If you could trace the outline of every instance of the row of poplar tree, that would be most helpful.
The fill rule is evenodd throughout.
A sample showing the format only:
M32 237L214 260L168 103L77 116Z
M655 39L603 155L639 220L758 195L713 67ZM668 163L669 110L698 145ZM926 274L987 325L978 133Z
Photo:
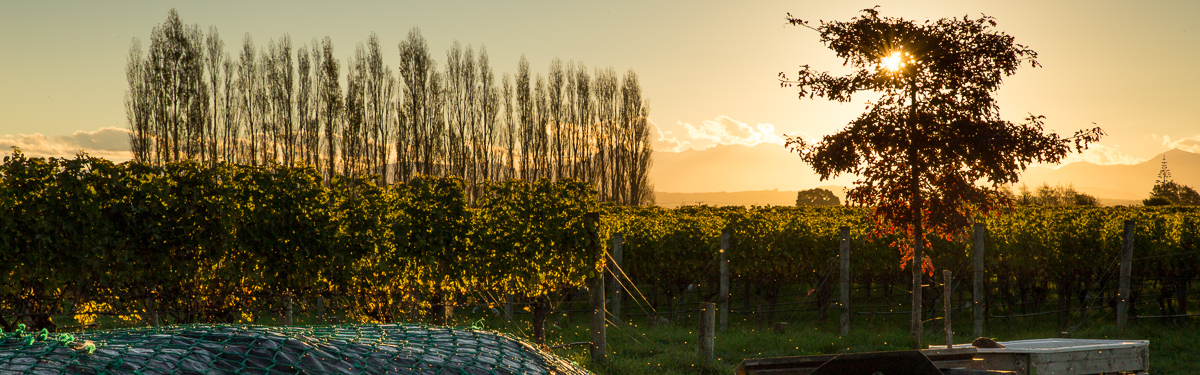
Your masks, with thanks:
M463 177L472 196L482 181L518 178L528 180L574 178L595 184L601 200L633 205L653 202L653 190L647 178L651 160L647 103L633 69L620 78L612 67L590 71L583 64L553 59L547 76L531 76L528 61L522 55L515 75L496 78L485 47L476 52L455 42L448 50L444 66L440 70L418 28L413 28L399 45L399 78L384 64L378 38L374 33L345 61L345 81L342 67L329 37L296 48L287 34L259 50L248 33L236 58L228 53L215 25L205 34L198 25L185 25L172 9L165 22L153 28L147 52L136 37L131 45L126 70L128 85L125 106L131 133L131 149L135 160L159 164L182 160L259 165L273 163L288 165L303 163L316 166L325 177L375 175L381 183L406 181L418 174Z

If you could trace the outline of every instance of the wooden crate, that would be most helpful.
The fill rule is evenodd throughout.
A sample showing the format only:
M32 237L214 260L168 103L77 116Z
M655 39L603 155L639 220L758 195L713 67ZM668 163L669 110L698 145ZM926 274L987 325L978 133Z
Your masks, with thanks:
M1055 338L1001 342L1006 348L992 349L979 348L975 358L983 360L971 367L978 369L1010 371L1020 375L1128 373L1146 374L1149 368L1149 340L1100 340Z

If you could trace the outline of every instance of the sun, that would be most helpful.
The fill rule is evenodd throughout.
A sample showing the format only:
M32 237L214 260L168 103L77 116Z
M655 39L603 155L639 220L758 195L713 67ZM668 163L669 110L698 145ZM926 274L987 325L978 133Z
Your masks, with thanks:
M881 62L883 67L888 71L895 72L899 70L903 65L901 58L901 52L897 51L888 56L883 58Z

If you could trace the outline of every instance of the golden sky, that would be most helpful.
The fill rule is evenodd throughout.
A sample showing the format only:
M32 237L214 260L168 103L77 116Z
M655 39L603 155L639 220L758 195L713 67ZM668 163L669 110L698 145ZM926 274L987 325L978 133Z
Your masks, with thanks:
M1016 122L1030 113L1046 115L1048 127L1065 134L1097 124L1109 134L1091 152L1073 159L1107 163L1139 163L1173 147L1200 152L1200 22L1194 19L1200 8L1198 1L874 1L642 1L550 2L382 1L378 2L222 1L185 2L133 1L5 2L0 18L0 145L69 155L82 146L94 154L118 158L122 151L124 63L132 38L148 39L151 28L165 20L168 10L176 7L185 23L218 28L230 52L248 32L259 46L288 32L295 45L329 35L344 60L372 32L378 33L388 63L394 66L399 57L395 46L413 25L420 28L439 62L452 41L486 47L498 75L514 71L519 56L525 53L534 72L544 72L554 57L598 67L636 70L651 106L656 150L663 152L708 148L716 144L781 144L781 135L802 133L816 137L835 132L863 111L863 101L846 104L798 100L793 90L780 88L776 76L806 63L823 70L842 71L841 62L820 44L814 31L785 25L785 13L810 20L845 20L878 3L882 15L917 19L987 15L995 17L1001 30L1037 51L1044 68L1022 70L1008 79L998 94L1002 116ZM807 187L773 186L793 190Z

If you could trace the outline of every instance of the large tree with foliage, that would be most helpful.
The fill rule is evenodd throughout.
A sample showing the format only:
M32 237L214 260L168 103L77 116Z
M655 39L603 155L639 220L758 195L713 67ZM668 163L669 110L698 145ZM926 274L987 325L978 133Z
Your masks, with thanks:
M786 144L825 179L847 172L860 177L847 193L847 200L872 207L878 235L904 233L910 241L900 244L904 262L912 261L912 334L918 346L921 330L921 271L932 271L932 264L921 252L929 243L926 235L950 237L961 234L975 215L988 213L1012 203L999 188L1017 181L1020 172L1033 163L1057 163L1070 151L1080 152L1104 134L1099 127L1080 131L1069 137L1043 131L1043 117L1032 115L1019 124L1001 119L993 94L1005 78L1023 64L1038 67L1036 51L1014 42L1013 37L993 29L997 23L989 16L938 19L919 22L893 17L881 17L877 9L865 9L862 15L846 21L821 22L818 27L788 14L787 21L819 32L821 41L855 71L844 77L803 67L794 78L780 73L782 86L798 88L800 99L820 97L848 103L853 94L865 91L879 93L879 99L869 102L867 111L841 131L814 143L792 136Z
M805 190L797 192L796 206L836 206L840 205L840 199L829 190L820 188L815 188L811 189Z

